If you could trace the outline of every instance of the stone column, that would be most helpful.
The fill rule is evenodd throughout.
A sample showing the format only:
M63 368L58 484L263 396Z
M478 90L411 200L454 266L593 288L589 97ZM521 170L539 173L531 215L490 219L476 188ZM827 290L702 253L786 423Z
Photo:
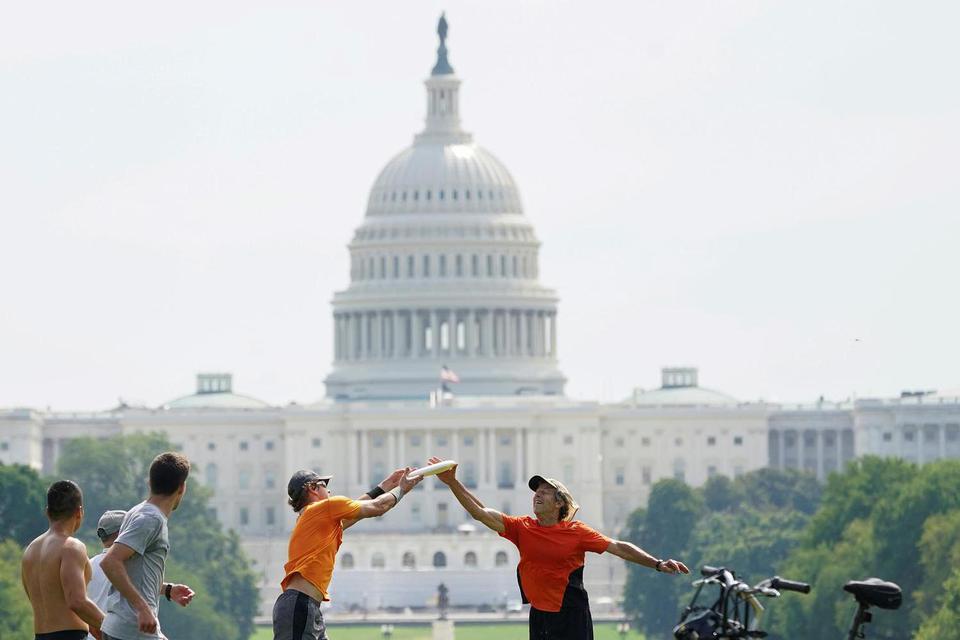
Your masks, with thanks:
M946 434L945 436L946 426L943 424L938 425L939 445L939 459L946 459Z
M547 355L546 334L546 312L542 311L537 311L537 351L536 355L539 357L544 357Z
M551 338L550 355L555 358L557 354L557 312L550 313L551 325Z
M449 348L448 353L450 357L457 355L458 348L457 341L457 315L455 310L451 309L449 312L448 323L448 346Z
M529 355L530 351L529 346L531 335L529 323L530 317L527 311L523 310L518 312L519 328L519 333L520 347L518 351L518 355L525 356Z
M477 315L475 309L470 309L467 316L465 327L465 331L467 355L472 358L476 356L478 349L479 328L477 325Z
M367 312L360 312L360 351L359 358L362 360L369 358L369 316Z
M405 430L401 429L397 431L398 443L398 454L399 462L398 467L406 467L407 465L405 445L406 447L406 435Z
M824 436L823 432L818 430L816 434L817 478L822 481L825 477L824 452ZM840 444L838 439L837 443L838 459L839 459Z
M440 353L440 339L439 330L438 313L435 309L430 312L431 340L432 338L431 354L434 359L438 358Z
M508 309L504 309L504 336L505 342L504 355L508 357L512 356L514 353L515 341L515 325L513 321L513 317L512 310Z
M399 310L394 310L392 313L392 339L392 357L396 359L400 357L405 335L402 329L402 318Z
M482 342L482 353L484 356L491 357L495 355L494 338L494 313L492 309L487 309L483 315L483 328L484 336Z
M411 356L415 358L421 357L423 352L423 333L424 333L421 316L418 310L414 309L410 311L411 333Z
M785 446L786 435L786 431L782 429L779 433L779 470L786 470L785 452L786 444Z

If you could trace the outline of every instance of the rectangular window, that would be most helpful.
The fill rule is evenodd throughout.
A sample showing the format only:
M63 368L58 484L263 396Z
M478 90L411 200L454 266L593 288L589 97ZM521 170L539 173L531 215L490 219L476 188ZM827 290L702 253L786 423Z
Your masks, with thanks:
M313 438L312 441L312 447L315 448L320 448L322 443L321 438Z
M248 449L248 442L246 441L240 441L239 444L239 449L242 451L247 451Z
M616 468L615 473L615 484L618 486L623 486L625 483L625 470L622 466Z
M884 432L882 436L883 441L886 442L891 442L893 438L892 437L893 434L890 432Z
M275 523L275 509L272 505L265 508L265 522L267 526L273 526Z
M264 483L265 489L270 490L275 488L275 474L271 471L267 470L264 475Z
M249 523L249 510L245 507L241 507L239 511L239 526L247 526Z
M274 442L271 440L269 440L265 442L265 450L270 451L274 450Z
M440 255L438 261L438 275L441 277L446 277L447 273L446 274L447 261L445 255Z
M395 279L399 278L400 267L399 258L398 256L393 256L393 278Z
M415 265L415 260L413 255L407 257L407 277L410 278L414 277Z
M573 436L571 435L565 435L563 439L563 443L566 445L572 445L573 443Z
M461 255L457 255L455 259L456 276L460 277L463 276L463 260Z
M650 446L651 442L650 438L648 437L642 437L641 440L641 446L646 447Z
M487 255L486 259L487 265L487 269L486 269L488 278L493 276L493 255Z
M717 470L716 466L710 465L709 465L707 469L707 474L708 478L712 478L716 476L717 474Z
M463 442L464 446L470 447L474 446L474 436L468 435L463 437Z
M430 277L430 256L426 254L423 258L423 262L422 277Z
M743 444L743 440L742 436L735 436L734 439L734 445L736 446L740 446Z
M479 275L479 258L476 254L471 257L471 275L475 277Z
M714 436L708 436L707 441L707 445L710 446L715 446L716 444L716 437Z
M643 466L641 470L642 480L643 485L651 485L652 472L651 468L648 466Z

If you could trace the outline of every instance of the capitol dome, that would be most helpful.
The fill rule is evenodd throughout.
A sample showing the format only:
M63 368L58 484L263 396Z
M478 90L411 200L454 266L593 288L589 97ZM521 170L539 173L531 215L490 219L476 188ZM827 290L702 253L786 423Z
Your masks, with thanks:
M460 125L460 82L447 58L445 18L440 17L437 62L426 81L426 114L424 130L414 136L412 145L392 158L380 172L370 191L366 213L350 244L350 286L334 295L334 367L326 380L327 396L336 400L424 399L441 385L441 371L454 371L460 382L446 380L459 395L562 395L565 380L557 365L557 295L539 282L539 240L523 210L517 185L502 162L477 144Z
M371 189L367 210L368 217L393 213L428 212L523 213L519 193L511 175L501 161L484 149L471 142L448 144L435 140L419 141L396 156L384 167Z
M202 373L197 375L197 388L195 393L175 399L163 405L163 409L171 410L200 409L225 410L246 410L265 409L271 407L268 403L250 396L234 393L232 389L232 374L226 373Z
M662 383L660 388L651 390L635 389L631 397L627 398L625 403L635 406L652 407L680 407L735 406L739 403L736 398L719 391L698 386L698 369L688 367L671 367L662 369Z

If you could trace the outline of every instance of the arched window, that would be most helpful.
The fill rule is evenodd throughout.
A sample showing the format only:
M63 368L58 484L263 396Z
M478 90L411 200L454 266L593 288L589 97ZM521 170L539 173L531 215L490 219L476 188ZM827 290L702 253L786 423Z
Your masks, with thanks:
M352 554L348 552L343 554L340 558L340 568L345 569L353 569L355 565L354 564L354 558Z
M205 477L206 485L210 488L217 488L218 473L218 469L216 463L210 463L206 465L205 472Z
M466 567L473 568L477 568L477 557L476 553L472 551L468 551L464 557L464 564Z
M415 556L413 552L408 551L403 554L402 559L402 567L405 569L411 569L411 570L416 568L416 561Z
M506 566L508 562L508 554L504 551L498 551L495 555L495 566L498 567Z
M433 568L444 568L447 566L447 562L445 554L441 551L437 551L433 556Z
M371 561L371 568L376 569L385 569L385 558L383 553L379 552L375 552L372 556Z

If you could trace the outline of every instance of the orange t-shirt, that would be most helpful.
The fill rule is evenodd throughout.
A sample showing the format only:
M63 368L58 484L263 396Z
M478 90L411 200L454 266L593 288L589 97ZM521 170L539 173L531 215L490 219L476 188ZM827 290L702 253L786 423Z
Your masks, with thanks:
M557 612L564 606L587 607L587 594L583 587L582 576L586 551L601 553L607 550L611 540L580 521L562 522L550 527L540 526L536 518L530 516L516 517L503 515L505 531L499 535L513 542L519 548L520 560L517 570L522 599L540 611Z
M343 532L342 520L350 519L357 515L361 507L360 503L352 499L341 496L335 496L310 504L302 510L291 535L288 547L288 561L284 566L285 576L280 585L285 590L293 575L298 573L320 591L324 600L329 600L327 589L332 576L336 554L342 542Z

